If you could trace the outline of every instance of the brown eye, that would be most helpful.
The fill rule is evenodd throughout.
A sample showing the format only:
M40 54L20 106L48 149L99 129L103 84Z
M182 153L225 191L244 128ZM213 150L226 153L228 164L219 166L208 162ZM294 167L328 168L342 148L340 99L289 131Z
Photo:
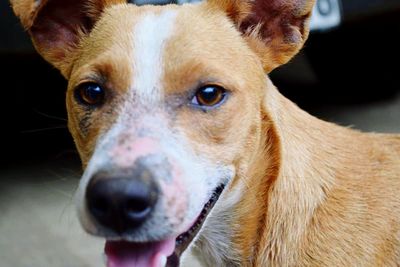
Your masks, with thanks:
M196 93L195 96L192 100L192 104L194 104L203 107L213 107L219 104L225 99L226 95L226 91L224 88L217 86L211 85L200 88Z
M105 93L102 87L95 83L85 83L81 85L76 89L76 97L78 101L85 105L90 106L98 106L104 103Z

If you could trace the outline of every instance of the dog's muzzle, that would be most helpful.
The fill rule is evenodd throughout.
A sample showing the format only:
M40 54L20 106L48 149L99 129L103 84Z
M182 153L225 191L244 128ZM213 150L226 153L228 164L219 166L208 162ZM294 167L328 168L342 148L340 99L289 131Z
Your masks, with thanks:
M232 174L227 171L206 164L202 161L172 151L159 149L160 145L152 140L147 139L133 142L117 142L104 149L94 155L81 183L81 195L79 193L81 222L87 232L106 239L105 251L108 267L158 267L162 266L175 267L179 266L180 258L199 233L208 215L213 208Z

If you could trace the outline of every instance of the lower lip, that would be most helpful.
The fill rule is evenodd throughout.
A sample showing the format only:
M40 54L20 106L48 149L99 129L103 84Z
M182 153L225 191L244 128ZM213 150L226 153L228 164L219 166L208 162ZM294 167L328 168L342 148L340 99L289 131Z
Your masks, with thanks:
M221 195L226 185L220 185L214 192L212 196L209 201L205 204L203 209L199 216L193 223L191 227L187 231L180 235L176 239L176 245L175 250L173 255L169 257L167 263L167 267L175 267L179 266L179 259L182 253L186 250L189 245L197 235L205 221L208 215L211 211L214 206ZM172 264L173 261L176 264Z

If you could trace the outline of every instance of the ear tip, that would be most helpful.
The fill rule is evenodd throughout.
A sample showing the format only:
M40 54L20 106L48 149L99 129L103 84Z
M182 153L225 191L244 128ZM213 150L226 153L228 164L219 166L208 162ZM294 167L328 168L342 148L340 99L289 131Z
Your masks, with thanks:
M10 0L11 5L14 12L17 17L19 17L21 22L24 27L24 28L29 29L32 25L34 17L35 12L39 6L41 4L42 0Z

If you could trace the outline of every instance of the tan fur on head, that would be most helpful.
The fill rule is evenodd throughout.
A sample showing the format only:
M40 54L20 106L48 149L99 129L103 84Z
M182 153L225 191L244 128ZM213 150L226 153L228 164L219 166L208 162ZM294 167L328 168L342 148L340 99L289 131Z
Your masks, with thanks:
M42 0L38 1L34 0L10 0L13 9L15 14L20 18L22 24L25 29L29 29L32 25L40 5L42 5L48 0Z

